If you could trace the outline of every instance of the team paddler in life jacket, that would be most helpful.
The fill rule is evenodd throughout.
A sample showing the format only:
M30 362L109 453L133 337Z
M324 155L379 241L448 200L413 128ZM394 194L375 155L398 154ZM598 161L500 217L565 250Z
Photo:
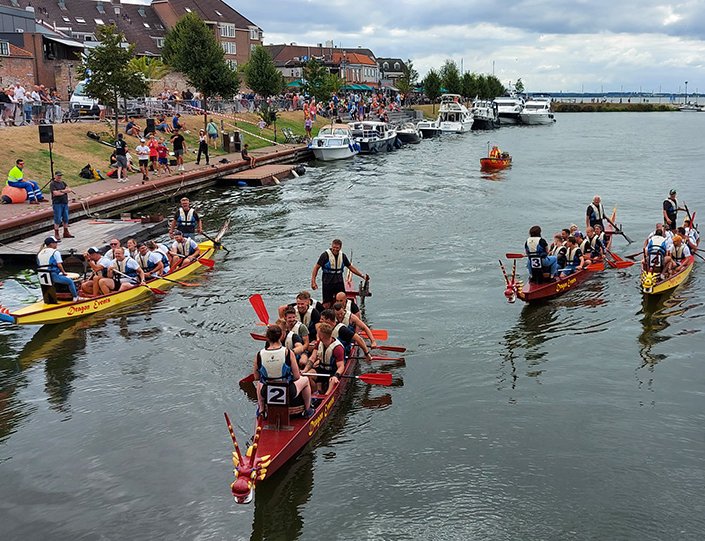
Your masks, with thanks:
M58 243L61 241L52 235L44 240L43 247L36 256L38 270L49 273L53 283L66 285L70 291L74 302L79 300L78 294L73 280L68 277L63 267L63 261L60 253L58 249Z
M317 377L316 382L319 392L327 394L332 391L340 380L345 368L345 361L344 346L338 339L333 337L333 329L329 323L320 322L317 329L318 337L318 342L309 359L308 365L312 366L318 374L328 375L331 377ZM332 314L327 314L328 317L332 316Z
M101 278L107 278L107 271L113 261L102 254L97 247L90 247L84 254L84 259L92 271L92 275L81 284L81 289L82 293L93 296L101 294L99 286L99 282Z
M691 255L691 251L681 236L682 235L677 234L673 236L673 244L668 252L669 260L668 265L664 272L667 277L679 272L686 264L687 260Z
M308 327L296 318L296 309L293 307L288 307L285 311L284 326L284 345L293 352L300 367L304 367L308 360L309 336Z
M164 264L163 255L157 252L150 251L146 243L140 243L139 242L135 259L143 270L147 277L156 277L161 276L165 273Z
M117 248L113 251L115 258L107 270L107 277L101 278L98 283L101 294L107 294L117 291L124 291L139 285L145 285L145 276L143 271L135 260L125 255L123 248Z
M173 232L174 238L169 254L169 261L172 271L185 266L191 263L200 257L201 253L199 246L192 238L187 238L180 229Z
M525 251L527 255L527 267L532 281L540 282L544 280L544 273L548 273L552 279L557 275L557 258L548 254L549 249L547 241L541 237L541 230L540 226L536 225L529 229L529 237L525 244Z
M683 233L684 241L686 241L691 252L697 250L699 244L700 238L698 230L691 226L691 220L688 218L683 221Z
M586 238L581 246L581 249L588 264L600 259L604 256L604 247L601 241L597 235L593 227L586 227Z
M576 237L571 235L567 238L565 255L566 261L565 266L561 273L561 277L569 275L576 271L577 269L584 268L586 265L582 252L578 244Z
M373 348L377 347L377 343L370 328L364 323L361 318L350 311L346 310L346 305L337 301L333 306L333 310L335 314L336 323L340 323L346 326L353 332L365 333L370 341L372 349Z
M176 231L177 230L181 231L186 238L193 238L196 233L202 234L202 221L199 215L190 205L190 201L186 196L180 199L180 207L176 211L170 225L169 236L173 239Z
M345 291L344 274L346 267L354 274L368 281L370 276L362 273L353 265L342 251L342 241L339 239L334 239L331 244L331 247L321 254L312 271L311 282L311 288L314 290L318 289L317 280L318 271L322 268L322 302L325 308L329 308L333 303L336 293Z
M301 393L304 404L304 417L311 417L315 411L311 406L311 390L308 378L302 377L293 352L281 344L282 328L276 325L270 325L266 330L267 344L255 356L253 368L257 388L258 408L257 415L259 416L264 410L264 386L273 383L288 385L288 393L290 401Z
M296 297L296 302L280 306L278 312L280 318L284 318L288 308L295 308L296 319L308 328L309 338L310 343L316 339L316 325L320 318L320 313L309 292L304 290L298 293Z
M325 323L330 326L333 338L338 339L343 345L347 356L350 351L354 342L363 352L366 358L371 357L370 349L360 335L351 330L348 326L337 320L334 309L326 309L321 314L321 323ZM321 328L319 323L318 328Z
M668 255L670 250L670 244L661 224L657 224L655 231L647 238L644 244L644 257L642 261L642 270L658 273L663 273L670 265L670 256Z

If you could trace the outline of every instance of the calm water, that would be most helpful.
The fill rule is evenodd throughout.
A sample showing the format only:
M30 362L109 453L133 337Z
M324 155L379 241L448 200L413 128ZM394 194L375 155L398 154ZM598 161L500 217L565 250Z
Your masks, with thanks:
M310 167L306 176L273 190L208 190L197 195L212 231L228 215L234 225L225 240L232 251L210 272L198 276L202 288L176 288L165 298L66 325L42 328L0 328L0 539L31 539L701 539L705 530L705 376L703 372L703 272L697 267L688 283L659 304L642 305L636 269L608 270L577 291L543 306L507 305L497 261L506 251L518 251L534 222L550 233L572 222L583 224L585 207L598 192L609 209L618 205L618 219L638 244L617 240L615 250L631 254L660 217L661 201L673 186L692 209L705 211L703 115L675 113L559 115L557 125L446 137L386 155ZM361 369L393 372L395 387L355 386L332 421L292 464L259 490L254 506L235 506L229 494L231 445L221 412L229 411L241 442L248 438L255 406L236 384L247 372L257 346L249 337L257 321L246 297L259 291L272 311L308 285L313 262L334 236L344 239L344 250L373 281L367 316L372 326L389 329L390 342L410 348L405 365L376 363ZM513 154L515 167L491 179L477 171L489 139ZM14 307L31 296L27 280L15 281L5 270L2 303Z

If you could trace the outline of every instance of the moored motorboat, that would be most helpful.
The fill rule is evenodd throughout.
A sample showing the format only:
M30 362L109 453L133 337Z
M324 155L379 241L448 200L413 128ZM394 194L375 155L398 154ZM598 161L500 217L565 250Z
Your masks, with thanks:
M397 137L395 129L385 122L373 121L362 121L349 123L350 128L355 142L359 145L361 153L374 153L394 150Z
M499 128L500 124L497 105L493 102L488 100L481 100L476 98L473 103L471 111L473 118L472 130L487 130Z
M532 97L525 102L523 109L519 116L522 124L531 125L546 125L556 122L552 108L552 101L550 97Z
M654 296L663 294L673 290L685 282L689 276L694 266L695 257L691 255L686 258L685 263L678 272L667 278L662 278L660 274L652 271L642 271L640 278L640 285L643 294L649 296Z
M317 136L313 138L309 146L317 159L323 161L331 161L350 158L359 153L360 147L354 140L352 132L347 124L332 124L322 127L319 131Z
M144 285L139 285L126 290L75 301L60 301L56 303L48 303L43 300L18 309L13 311L6 307L0 306L0 321L21 325L35 325L52 324L77 318L106 310L140 300L161 289L173 285L173 281L182 279L204 265L215 252L214 244L211 240L199 244L202 256L197 260L164 276L149 281Z
M421 132L416 125L411 122L406 122L396 128L397 137L400 142L404 144L416 144L420 143L423 137Z
M469 110L462 104L460 95L456 94L445 94L441 97L441 101L437 123L442 132L464 133L470 131L473 125L473 117Z
M422 120L417 123L416 127L421 133L424 139L432 138L441 135L442 131L437 120Z
M522 123L519 116L523 109L524 104L524 100L517 96L504 96L495 98L494 102L497 106L498 114L501 125L514 125Z

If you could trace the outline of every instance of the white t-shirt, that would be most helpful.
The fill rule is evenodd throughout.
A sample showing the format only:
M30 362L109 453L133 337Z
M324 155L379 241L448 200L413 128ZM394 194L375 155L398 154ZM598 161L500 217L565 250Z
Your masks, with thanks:
M141 143L141 144L136 147L135 150L137 154L139 160L148 160L149 158L150 151L149 147Z

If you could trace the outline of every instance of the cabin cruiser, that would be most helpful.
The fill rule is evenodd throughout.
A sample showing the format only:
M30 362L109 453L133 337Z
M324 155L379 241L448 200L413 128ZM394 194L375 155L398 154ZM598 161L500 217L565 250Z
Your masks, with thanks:
M471 130L473 123L473 118L470 112L461 102L461 96L457 94L445 94L441 96L441 102L437 121L442 132L448 132L463 133Z
M679 110L683 112L700 112L704 110L703 107L700 106L696 103L691 102L687 102L679 107Z
M474 120L472 126L472 130L485 130L500 128L500 120L498 114L498 107L493 101L485 100L480 100L476 98L473 103L471 111Z
M524 105L524 101L522 98L515 96L503 96L494 99L494 103L497 105L499 118L502 125L512 125L521 123L519 116L523 109Z
M419 131L424 139L426 139L438 136L442 133L440 126L437 120L424 120L418 122L416 126Z
M376 153L382 151L391 151L395 148L397 136L395 129L385 122L375 121L362 121L349 123L350 128L355 142L359 145L361 153Z
M423 136L421 132L414 123L410 122L406 122L396 128L397 137L400 142L406 144L419 144Z
M526 100L523 110L519 116L522 124L533 125L553 124L556 121L552 110L550 97L533 97Z
M350 158L359 153L360 147L354 140L352 132L347 124L332 124L322 127L319 131L317 136L313 138L309 146L313 152L316 159L323 161L331 161Z

